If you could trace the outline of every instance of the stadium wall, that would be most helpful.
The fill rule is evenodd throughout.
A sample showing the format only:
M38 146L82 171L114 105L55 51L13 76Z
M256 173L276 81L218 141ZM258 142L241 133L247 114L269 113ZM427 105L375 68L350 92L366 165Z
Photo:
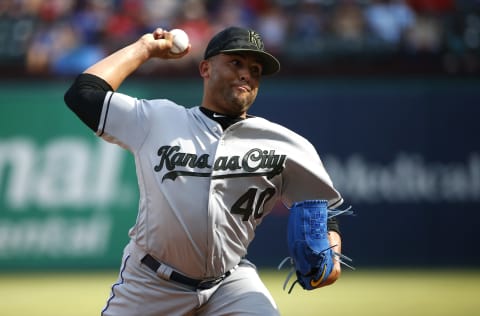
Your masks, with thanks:
M480 79L403 78L399 79L299 79L292 81L272 78L262 82L260 94L251 112L282 124L303 135L315 145L339 190L343 193L347 206L352 204L357 216L341 219L344 252L355 260L355 266L480 266L480 255L475 250L480 241L477 225L480 221L480 89ZM101 141L75 117L63 103L63 95L70 81L0 81L0 270L45 269L116 268L130 228L136 217L138 193L132 158L128 152ZM285 229L287 210L279 204L273 213L265 218L250 249L249 257L260 266L274 266L287 255ZM143 98L167 97L187 106L198 105L201 99L201 83L197 80L185 79L148 81L129 79L119 91Z

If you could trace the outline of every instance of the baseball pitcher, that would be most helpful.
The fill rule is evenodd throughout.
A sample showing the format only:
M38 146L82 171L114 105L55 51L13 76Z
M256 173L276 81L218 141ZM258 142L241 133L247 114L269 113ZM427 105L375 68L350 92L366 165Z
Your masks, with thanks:
M279 311L271 295L259 277L254 265L245 258L257 227L279 200L292 210L288 226L290 259L297 276L297 283L308 290L334 283L340 275L341 243L338 226L332 216L344 200L335 188L314 147L306 139L286 128L262 118L249 115L248 111L257 96L261 77L279 72L280 62L264 49L262 38L255 31L231 26L215 35L208 44L203 59L199 64L199 73L203 81L203 95L200 105L187 108L167 99L144 100L116 92L122 82L140 66L151 58L178 59L189 53L191 47L180 53L172 53L172 34L162 29L157 29L93 65L78 76L64 96L66 104L96 135L127 150L134 156L140 194L137 220L129 232L130 242L125 247L118 279L113 287L101 315L278 315Z

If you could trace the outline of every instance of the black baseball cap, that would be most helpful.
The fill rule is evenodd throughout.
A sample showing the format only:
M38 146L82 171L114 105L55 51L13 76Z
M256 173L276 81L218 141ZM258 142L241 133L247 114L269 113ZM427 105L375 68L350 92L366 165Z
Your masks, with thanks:
M280 63L274 56L267 52L265 50L262 38L258 33L252 30L239 27L228 27L214 36L210 41L205 51L204 60L221 53L248 52L255 53L259 58L260 62L263 66L262 75L270 75L276 73L280 70Z

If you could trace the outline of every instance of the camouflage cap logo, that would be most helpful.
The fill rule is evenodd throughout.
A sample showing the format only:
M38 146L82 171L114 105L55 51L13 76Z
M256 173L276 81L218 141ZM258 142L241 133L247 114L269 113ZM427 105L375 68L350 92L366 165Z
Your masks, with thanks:
M250 43L254 44L259 50L264 50L264 45L260 35L256 32L251 30L249 30L249 39Z

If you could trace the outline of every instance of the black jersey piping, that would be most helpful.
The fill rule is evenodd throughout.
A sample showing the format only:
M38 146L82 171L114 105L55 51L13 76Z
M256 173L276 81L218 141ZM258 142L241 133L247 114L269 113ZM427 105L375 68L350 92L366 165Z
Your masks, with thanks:
M100 132L99 137L101 137L104 133L105 128L106 124L106 122L109 110L111 99L113 97L113 93L115 92L112 92L109 97L108 99L107 106L104 117L102 127L101 134Z

